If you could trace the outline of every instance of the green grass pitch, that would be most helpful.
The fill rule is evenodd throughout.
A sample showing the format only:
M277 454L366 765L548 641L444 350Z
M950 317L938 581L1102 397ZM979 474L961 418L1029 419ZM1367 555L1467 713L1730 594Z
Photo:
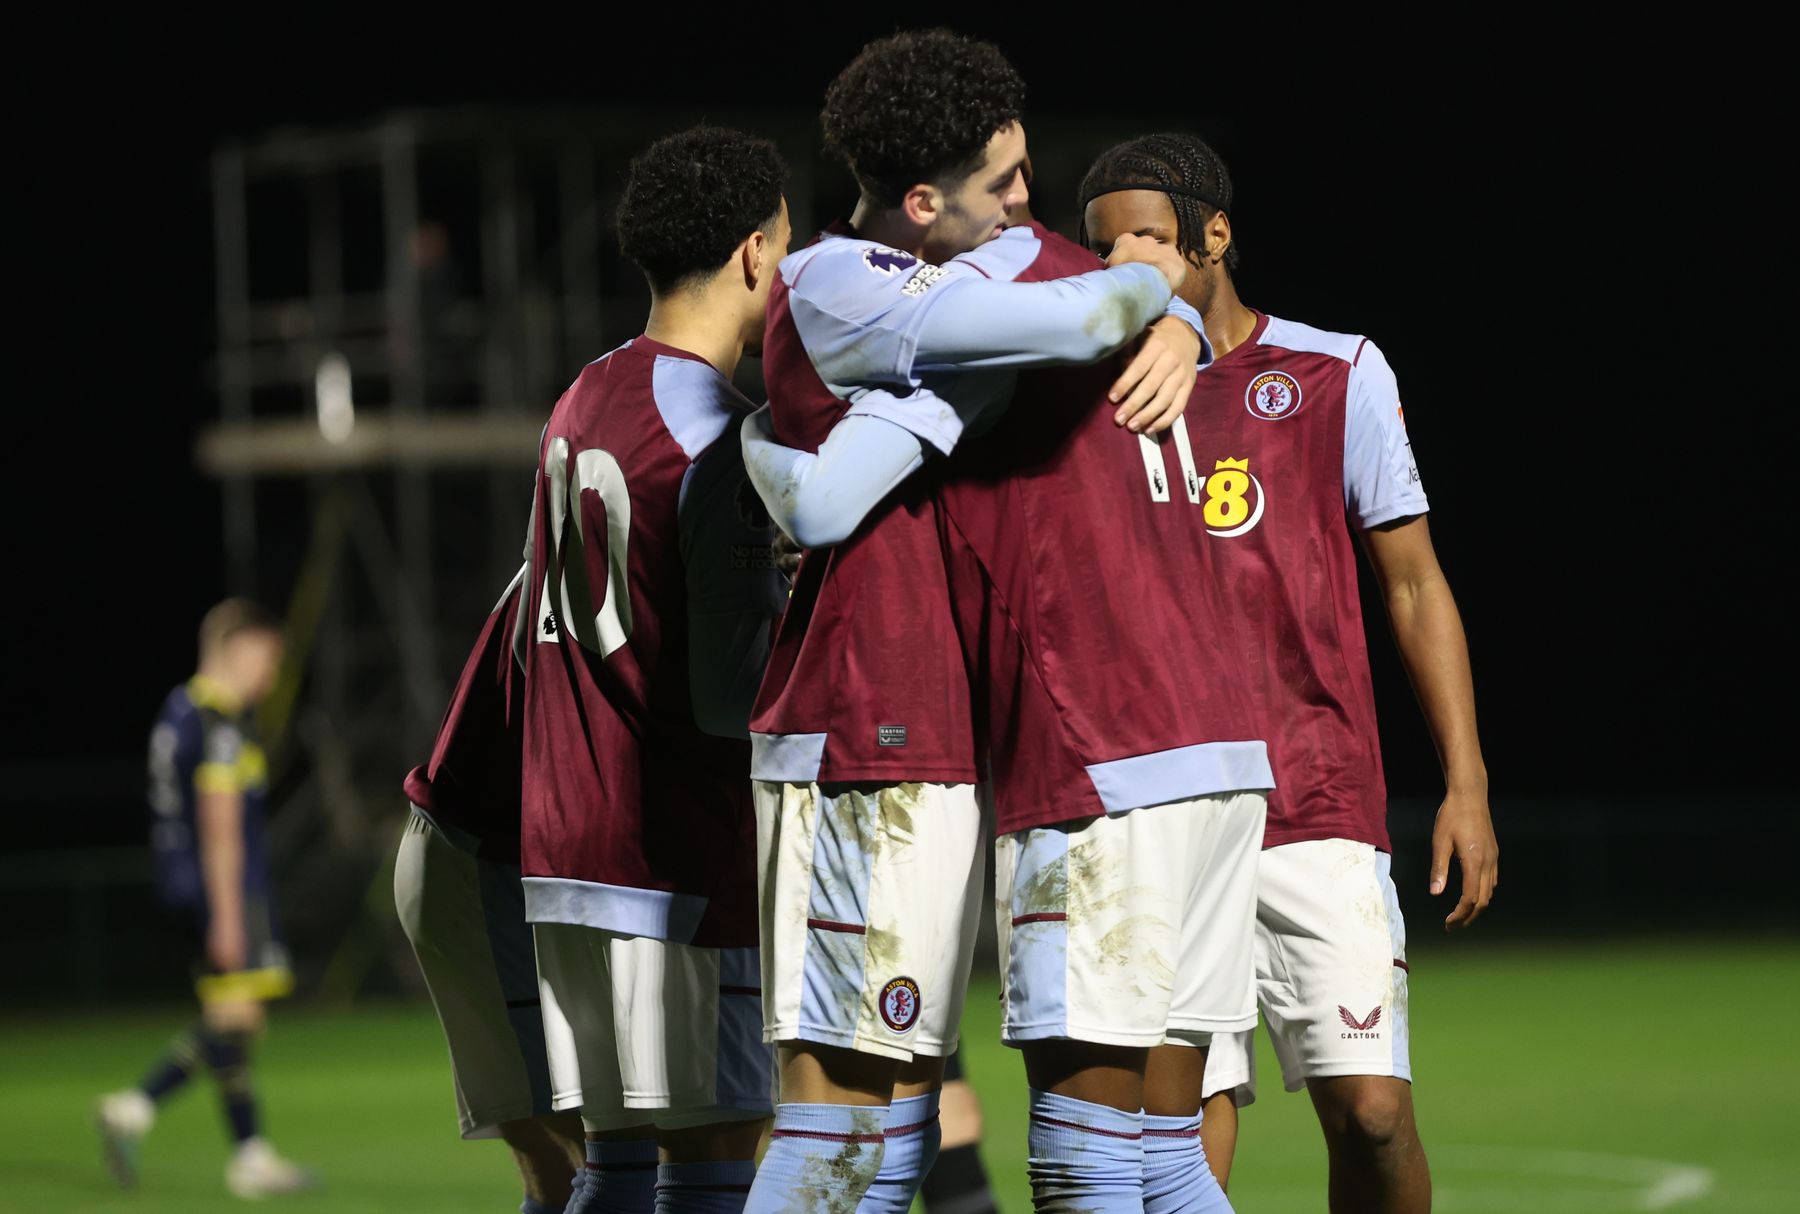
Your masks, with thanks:
M1488 946L1473 938L1416 952L1412 976L1413 1050L1421 1131L1433 1164L1439 1211L1592 1214L1659 1209L1744 1214L1800 1210L1800 1038L1790 1026L1800 1007L1800 944L1709 942ZM428 1006L367 1005L345 1012L278 1006L258 1063L268 1131L282 1151L321 1170L326 1189L277 1204L297 1211L503 1213L517 1208L518 1184L501 1144L457 1142L443 1044ZM213 1093L203 1080L169 1106L144 1148L141 1189L120 1194L104 1173L87 1119L96 1092L132 1082L188 1013L174 1008L99 1016L10 1016L0 1021L0 1212L198 1214L242 1208L221 1186L226 1147ZM1325 1170L1321 1140L1304 1094L1283 1094L1265 1041L1258 1058L1262 1098L1245 1113L1232 1199L1245 1214L1323 1211ZM988 1126L985 1154L1004 1211L1030 1209L1023 1173L1023 1078L1018 1056L998 1045L994 983L987 979L972 993L965 1033L967 1066L984 1102Z

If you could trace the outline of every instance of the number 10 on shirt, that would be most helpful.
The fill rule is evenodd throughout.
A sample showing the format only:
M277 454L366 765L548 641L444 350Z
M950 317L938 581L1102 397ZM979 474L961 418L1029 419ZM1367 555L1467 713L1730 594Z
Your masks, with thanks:
M632 630L627 571L631 500L618 459L604 449L585 449L574 457L574 480L570 479L570 445L564 437L550 439L545 455L546 504L551 530L549 550L552 557L540 593L536 634L538 641L560 643L563 628L572 629L578 644L603 658L625 645ZM589 551L605 565L605 593L597 610L592 603ZM596 495L599 511L584 510L583 496L590 491ZM605 535L588 535L589 527L597 523Z

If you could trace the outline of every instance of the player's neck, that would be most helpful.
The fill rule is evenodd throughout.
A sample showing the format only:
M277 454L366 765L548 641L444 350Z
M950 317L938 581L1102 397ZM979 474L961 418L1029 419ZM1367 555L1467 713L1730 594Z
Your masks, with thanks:
M721 305L705 290L654 298L645 327L645 337L704 359L727 379L732 378L744 351L743 327L736 308Z
M904 212L898 209L880 207L865 195L859 201L850 219L850 225L858 237L898 251L922 257L927 240L927 229L907 219Z
M1211 305L1203 319L1207 337L1216 358L1222 357L1248 340L1255 329L1258 319L1256 312L1242 304L1229 278L1224 278L1215 293Z

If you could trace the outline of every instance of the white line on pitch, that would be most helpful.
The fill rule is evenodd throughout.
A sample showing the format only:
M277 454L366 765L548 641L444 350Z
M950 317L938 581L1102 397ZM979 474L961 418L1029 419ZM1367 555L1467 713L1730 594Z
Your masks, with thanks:
M1645 1212L1672 1209L1706 1195L1714 1187L1716 1176L1710 1168L1670 1161L1592 1152L1488 1147L1451 1147L1431 1151L1432 1162L1447 1167L1525 1176L1551 1175L1610 1180L1640 1187L1632 1206Z

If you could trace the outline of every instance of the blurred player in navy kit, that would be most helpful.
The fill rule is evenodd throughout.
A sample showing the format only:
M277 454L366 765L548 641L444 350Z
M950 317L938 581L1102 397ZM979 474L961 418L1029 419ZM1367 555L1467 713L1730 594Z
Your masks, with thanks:
M407 774L404 787L412 808L395 863L395 906L427 982L449 1049L461 1135L469 1139L502 1137L513 1151L525 1189L522 1214L552 1214L563 1209L572 1194L571 1176L583 1167L582 1127L577 1114L553 1112L531 932L526 919L519 864L522 678L514 650L523 568L497 603L479 634L452 695L429 760Z
M189 918L200 938L196 985L202 1017L175 1039L138 1086L102 1096L96 1118L110 1168L123 1186L136 1184L135 1149L154 1121L157 1107L205 1065L218 1081L234 1151L226 1169L226 1186L240 1197L261 1197L311 1188L312 1174L280 1157L260 1134L258 1105L251 1086L250 1046L265 1023L263 1003L289 993L293 982L275 929L264 833L267 769L253 710L274 686L284 652L280 623L268 610L242 599L228 599L208 611L201 625L199 671L168 694L150 736L148 800L159 894L166 904Z
M1222 159L1194 135L1164 134L1135 139L1103 153L1080 187L1086 239L1102 255L1123 235L1177 246L1193 269L1180 292L1204 317L1216 361L1200 375L1187 409L1207 477L1205 517L1220 571L1232 584L1247 587L1248 644L1268 659L1257 665L1259 706L1276 774L1257 880L1256 992L1289 1091L1308 1088L1329 1146L1331 1210L1413 1214L1430 1208L1430 1177L1412 1113L1405 930L1391 873L1384 783L1351 533L1363 544L1386 602L1392 630L1439 752L1447 788L1433 834L1430 892L1444 894L1452 856L1462 871L1460 897L1445 928L1467 927L1488 904L1497 880L1497 845L1487 800L1487 774L1477 734L1469 657L1458 610L1435 555L1425 516L1428 506L1403 421L1395 376L1380 349L1364 336L1327 332L1259 312L1241 303L1233 280L1232 183ZM1255 1095L1250 1031L1215 1035L1205 1066L1203 1139L1214 1170L1225 1180L1236 1140L1237 1108Z

